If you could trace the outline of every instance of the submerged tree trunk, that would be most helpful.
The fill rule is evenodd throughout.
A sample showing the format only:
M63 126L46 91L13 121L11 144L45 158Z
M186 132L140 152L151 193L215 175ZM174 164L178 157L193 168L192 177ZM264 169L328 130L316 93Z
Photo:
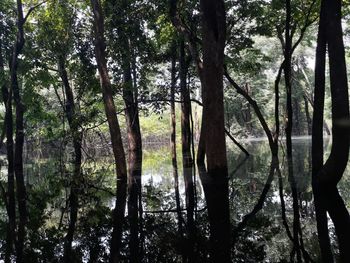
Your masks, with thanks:
M337 186L342 177L348 161L350 141L349 134L349 100L344 47L342 36L341 15L341 0L323 0L321 6L321 11L316 55L315 86L315 90L313 124L313 142L312 146L313 166L313 172L312 182L315 202L317 225L322 258L322 262L335 262L332 254L328 229L327 211L328 212L334 224L336 233L338 238L340 257L341 262L350 262L350 252L349 248L350 240L350 218L349 213L338 191ZM328 46L330 77L330 83L332 102L332 147L330 155L325 164L323 164L323 120L325 85L325 59L327 46Z
M323 157L323 133L324 111L325 87L326 54L327 44L325 29L326 25L325 12L325 2L322 0L320 15L316 53L315 78L315 84L313 108L312 137L312 182L316 215L317 223L317 228L319 244L321 249L321 257L323 262L334 262L329 238L327 213L326 209L323 205L322 196L317 190L318 188L316 183L318 175L318 173L322 168L324 160Z
M115 263L119 261L119 254L120 250L126 202L127 186L127 170L124 150L121 135L120 128L113 99L112 85L109 78L108 73L105 49L106 45L104 35L104 20L101 5L99 0L91 0L91 4L93 12L94 20L95 44L95 55L98 67L105 109L111 137L113 153L115 162L117 178L117 193L116 204L113 215L113 227L110 251L110 262Z
M202 12L202 37L203 59L202 86L204 95L203 100L203 125L205 141L205 152L207 159L207 170L205 176L201 178L205 193L208 209L210 232L211 249L210 253L212 262L230 262L230 222L228 192L228 177L225 136L224 117L223 88L223 65L226 28L226 22L224 1L220 1L200 0Z
M12 98L12 89L8 90L5 80L1 88L2 95L5 107L5 119L4 124L6 127L6 140L7 160L8 164L7 187L7 207L8 221L6 239L6 243L5 262L7 263L11 262L10 257L14 250L14 246L16 239L16 215L15 192L14 187L15 183L14 174L14 150L13 133ZM2 54L2 43L0 37L0 65L1 75L5 77L4 62Z
M299 230L300 228L301 230L300 223L300 217L299 208L298 193L297 184L295 178L294 172L293 161L292 157L288 157L287 164L288 162L288 180L291 188L293 204L293 250L296 252L297 262L302 262L302 253L300 241L301 243L301 234Z
M189 243L188 249L189 253L188 258L189 262L194 262L194 245L195 239L194 212L195 202L193 177L194 167L194 163L192 158L191 145L191 138L190 115L191 109L190 92L187 86L187 80L188 64L186 60L186 55L183 41L181 41L180 46L180 68L179 73L180 77L181 105L181 134L182 150L183 172L184 179L185 185L186 207L187 215L187 228Z
M13 46L10 70L11 75L10 94L13 94L16 110L16 119L15 123L16 129L15 136L14 167L14 171L16 179L16 185L19 219L17 232L16 253L16 261L19 263L24 262L24 250L26 231L27 216L26 189L24 180L23 165L24 128L24 113L25 109L21 97L20 86L18 82L18 76L17 72L18 68L18 57L21 53L23 49L25 41L24 36L24 26L25 20L23 15L22 0L17 0L17 35L15 45Z
M292 190L293 208L293 250L296 252L297 262L301 262L302 258L299 235L300 221L299 207L298 196L298 191L295 179L293 167L292 144L293 117L292 94L292 82L291 84L292 76L292 19L292 13L291 2L290 0L286 0L285 4L286 10L285 33L284 59L284 63L283 67L285 83L286 93L286 108L287 112L286 125L285 129L286 135L287 160L288 166L288 179Z
M139 210L139 195L141 194L142 154L142 143L139 119L139 113L137 99L135 95L137 87L133 86L130 58L130 48L127 37L125 50L126 54L124 57L123 68L124 87L123 85L123 97L125 104L125 114L127 127L128 149L128 197L129 195L128 204L128 213L130 220L130 262L140 262L141 254L140 256L139 239L139 224L138 220Z
M78 214L79 204L79 188L81 183L81 174L82 152L81 146L82 142L82 135L79 131L79 126L78 119L76 115L76 107L74 99L73 91L70 85L68 75L66 70L65 61L65 57L61 56L58 60L58 70L64 87L65 93L65 106L64 110L69 124L72 138L73 142L74 154L74 166L73 175L72 179L70 183L70 197L69 195L70 219L68 229L65 239L64 250L64 262L68 263L73 261L72 252L72 244L74 236Z
M175 102L175 98L176 76L176 56L174 51L171 63L171 76L170 99L170 104L171 126L171 136L170 138L171 154L173 173L174 180L175 198L177 215L178 225L178 231L181 242L182 242L184 236L183 231L183 226L182 221L183 221L179 189L179 183L178 168L177 161L176 138L176 123ZM186 248L185 246L181 246L182 259L183 263L187 261L184 251Z
M187 42L188 44L188 48L191 54L193 60L201 83L202 89L201 88L202 96L202 100L204 100L205 94L205 90L203 84L204 81L203 76L203 63L200 57L199 53L197 49L197 37L187 27L182 20L180 16L177 11L177 7L178 1L176 0L170 0L170 17L173 25ZM202 116L200 133L199 138L197 154L197 159L196 157L197 164L202 166L204 164L205 154L205 131L204 127L206 126L205 122L205 118L203 116L204 112L202 112Z

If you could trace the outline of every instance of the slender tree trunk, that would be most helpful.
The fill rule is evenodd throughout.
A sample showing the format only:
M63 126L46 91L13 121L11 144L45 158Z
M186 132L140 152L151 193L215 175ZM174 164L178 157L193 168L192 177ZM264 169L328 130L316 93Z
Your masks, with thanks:
M110 262L113 263L119 262L119 256L123 226L126 202L127 186L127 172L125 156L121 135L120 128L113 99L113 95L111 83L108 74L105 49L104 28L104 20L101 6L99 0L91 0L91 4L93 12L94 18L95 44L95 54L99 73L105 109L111 137L113 153L115 161L117 178L117 195L116 204L113 215L113 227L110 251Z
M140 259L142 262L142 255L144 255L144 240L143 221L143 217L142 196L142 177L140 177L137 182L138 198L138 228L140 233L139 234L139 251ZM132 72L134 87L134 93L135 103L138 111L138 103L137 105L138 96L137 81L136 60L136 56L134 51L133 49L133 54L131 58ZM140 134L140 146L138 147L140 156L139 166L142 168L142 140L141 131L139 123L139 119L138 118L138 123ZM140 176L142 175L142 171L140 171Z
M275 101L274 118L275 116L275 133L273 137L273 142L276 148L276 151L273 153L276 157L278 154L278 140L280 133L280 128L279 109L279 100L280 102L279 86L283 69L285 63L283 62L280 67L274 83Z
M138 215L139 205L138 195L141 194L142 154L142 143L139 119L139 114L137 101L137 97L134 96L134 91L138 87L133 86L130 59L130 51L128 39L125 35L126 39L125 48L127 54L124 56L123 69L124 82L123 91L123 98L126 106L125 111L128 141L128 193L129 197L128 202L128 210L130 221L130 253L131 255L130 262L140 262L139 235Z
M184 236L183 231L183 227L182 223L183 221L179 189L179 181L177 161L176 138L176 122L175 103L175 99L176 77L176 48L172 56L171 67L171 76L170 99L170 104L171 126L171 136L170 140L171 152L172 164L174 180L175 197L177 214L178 226L178 231L181 242ZM185 249L187 249L184 245L181 249L182 255L182 262L187 262L186 254L184 252Z
M207 170L205 178L201 177L203 186L206 191L205 195L208 207L209 222L210 226L211 256L211 262L230 262L230 222L228 192L228 179L224 120L223 85L223 68L224 50L226 30L226 23L224 1L220 1L200 0L203 18L202 16L202 22L203 73L202 84L204 93L203 102L203 121L206 125L201 127L204 129L205 145L205 152L207 159Z
M291 141L292 133L292 117L293 119L292 105L291 79L292 48L291 27L291 0L286 0L286 11L285 34L285 41L284 56L285 62L283 67L286 91L286 103L287 115L285 133L286 131L287 154L288 158L292 156L292 139Z
M302 252L300 244L299 234L299 229L301 229L300 224L299 204L298 197L298 192L297 185L294 174L293 160L291 156L287 161L288 163L288 178L292 193L293 207L293 250L295 250L297 258L297 262L302 262Z
M284 61L283 69L284 73L285 84L286 90L286 103L287 115L285 131L286 133L287 157L288 167L288 177L290 185L292 190L293 206L293 230L294 250L296 251L297 263L302 261L301 255L302 256L300 247L299 236L300 218L299 211L298 196L294 174L293 167L292 144L293 117L292 94L292 85L291 81L292 77L292 46L291 23L291 0L286 0L285 3L286 10L285 33Z
M8 90L5 80L1 87L2 95L5 107L5 120L4 124L6 127L6 145L7 153L8 171L7 198L8 208L7 206L8 219L7 234L6 243L5 262L8 263L10 262L10 257L14 250L14 246L16 239L16 213L15 192L14 187L15 183L14 174L14 150L13 133L12 98L12 89ZM2 54L2 43L0 37L0 65L1 75L5 77L4 62Z
M74 166L73 177L71 181L70 186L71 186L69 199L70 215L70 219L67 233L65 238L64 251L64 262L68 263L73 261L72 252L72 244L74 236L78 214L79 204L79 187L81 183L81 174L82 152L81 148L82 140L82 135L79 131L79 126L78 119L76 115L76 107L74 99L73 91L70 85L68 76L65 65L65 57L61 56L58 60L58 68L61 79L64 87L65 93L65 108L64 110L69 124L73 142L74 152Z
M304 98L305 112L306 119L307 125L307 129L308 135L311 135L312 133L312 121L310 115L308 101L306 95L304 95L303 98Z
M184 43L185 42L181 41L180 46L180 68L179 72L180 76L181 106L181 131L182 151L183 169L183 173L185 185L186 204L187 216L187 227L189 242L189 261L192 262L194 261L194 247L195 237L194 214L195 201L194 198L194 186L193 179L194 165L192 157L191 148L191 138L190 115L191 109L190 92L187 85L187 80L188 64L186 61L186 55L185 50Z
M24 245L26 233L27 214L26 195L26 190L23 171L23 157L24 135L24 119L23 119L25 108L22 102L20 92L20 86L19 86L17 73L18 67L18 57L21 53L23 49L25 41L24 36L24 31L23 27L25 22L23 15L22 0L17 0L17 35L15 44L13 47L10 69L11 75L11 87L10 95L13 91L13 96L16 108L16 119L15 123L16 127L15 138L14 167L14 171L16 179L16 184L19 218L17 234L16 251L17 262L19 263L24 262Z
M247 109L244 111L245 121L247 124L247 126L249 134L253 134L253 125L252 121L251 106L250 104L247 104ZM245 85L246 91L248 95L252 93L250 85L248 83Z

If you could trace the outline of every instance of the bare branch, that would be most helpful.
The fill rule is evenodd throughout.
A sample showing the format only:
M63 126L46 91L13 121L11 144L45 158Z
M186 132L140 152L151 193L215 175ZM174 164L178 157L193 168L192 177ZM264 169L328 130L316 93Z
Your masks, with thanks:
M273 138L272 133L269 127L268 126L266 121L261 112L259 107L256 102L252 97L250 97L248 93L243 89L232 79L228 73L226 68L224 68L224 75L231 85L235 88L237 92L243 96L249 103L253 108L259 120L266 135L268 139L271 151L274 152L276 147Z
M299 45L303 38L308 27L315 22L318 18L317 16L314 20L310 20L310 15L311 17L312 10L316 2L316 0L313 0L313 1L310 5L305 18L303 27L301 29L299 37L292 47L291 53L293 54L293 53L298 45Z
M247 157L250 156L249 152L231 135L229 131L225 128L225 132L228 137L232 140L234 144L238 146L241 151L244 152L244 153Z
M29 9L23 20L23 23L24 25L30 15L34 10L42 5L47 2L48 2L48 0L44 0L46 1L40 2L37 4L29 8Z

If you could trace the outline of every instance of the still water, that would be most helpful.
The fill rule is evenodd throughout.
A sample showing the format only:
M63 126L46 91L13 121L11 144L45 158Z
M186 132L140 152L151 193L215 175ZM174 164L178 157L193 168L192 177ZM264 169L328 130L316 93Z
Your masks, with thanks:
M233 262L289 262L294 252L291 238L287 233L293 233L294 212L290 178L288 176L283 144L280 150L280 163L281 173L270 174L270 152L266 141L252 141L244 143L251 156L246 159L233 145L229 147L228 157L229 165L229 192L232 238L232 254ZM63 240L67 228L68 216L66 199L69 194L68 180L71 169L69 162L69 154L62 158L40 158L40 153L34 161L28 161L37 153L33 152L27 156L26 170L30 216L29 225L28 262L58 262L62 254ZM154 147L144 147L142 202L143 207L140 238L142 246L143 262L181 262L181 256L187 248L186 238L179 235L179 219L176 207L173 172L169 147L165 145ZM115 184L113 162L106 156L86 152L83 166L84 180L81 184L81 192L79 218L74 244L75 262L106 262L109 254L108 244L111 232L111 210L114 205ZM316 263L319 259L319 251L316 232L316 225L311 184L311 158L310 154L311 140L306 138L293 140L293 154L294 174L298 199L300 222L303 248ZM198 262L208 262L209 230L206 204L198 175L196 176L195 241L196 258ZM348 208L350 207L350 165L338 186ZM178 154L182 221L181 225L186 229L185 191L181 168L181 155ZM0 216L0 253L4 253L7 215L3 203L1 203ZM129 252L128 245L129 225L126 221L122 253L126 263ZM332 224L328 224L330 229L335 252L337 248ZM330 149L329 143L325 142L326 156ZM4 175L6 171L3 166L1 180L5 180Z
M281 175L269 175L271 158L267 142L263 141L246 142L246 147L251 156L247 158L232 146L229 149L228 157L229 167L230 204L232 229L235 242L232 246L232 254L235 262L290 262L290 257L293 252L293 244L287 232L293 232L293 202L291 186L287 170L287 162L284 156L284 146L280 148L280 161ZM304 248L313 260L317 262L319 258L319 251L316 230L316 225L311 184L311 138L294 138L293 143L293 156L294 176L296 184L299 208L300 220ZM149 202L145 199L145 210L154 211L175 209L171 162L164 160L160 166L153 166L145 167L145 175L144 180L146 192L145 196L149 196L153 202ZM165 246L159 256L159 261L172 261L180 251L176 251L176 242L170 238L176 231L176 214L147 214L145 218L152 218L155 222L159 222L158 234L150 233L150 238ZM207 217L203 192L198 181L197 186L197 218L196 225L204 237L208 235ZM339 186L340 191L348 207L350 207L350 196L348 190L350 186L350 167L349 165ZM330 153L330 140L325 140L325 158ZM241 223L245 215L249 214L254 210L254 216L249 217L242 228ZM333 239L334 249L337 251L333 227L330 223ZM184 188L182 184L182 194L184 198ZM235 231L238 225L240 231ZM183 197L182 204L186 203ZM258 201L262 208L257 206ZM163 231L168 231L167 235Z

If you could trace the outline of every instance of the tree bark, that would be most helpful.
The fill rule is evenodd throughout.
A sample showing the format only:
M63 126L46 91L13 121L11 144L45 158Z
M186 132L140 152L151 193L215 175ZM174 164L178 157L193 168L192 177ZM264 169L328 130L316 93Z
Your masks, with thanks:
M170 142L173 173L174 180L175 198L177 215L178 225L178 231L181 242L184 237L183 225L182 224L183 221L181 205L179 189L179 183L178 168L177 161L176 138L176 123L175 100L176 76L176 48L172 56L171 65L171 80L170 95L170 99L171 131ZM182 262L187 262L187 255L183 252L186 248L184 245L181 249L182 258Z
M18 68L18 57L21 53L25 44L24 33L24 26L25 20L23 14L22 0L17 0L17 32L16 41L13 47L10 69L11 79L10 90L11 88L10 94L13 94L16 110L16 119L15 124L16 128L15 137L14 162L14 171L16 179L17 196L19 219L17 234L16 251L16 259L18 263L24 262L24 245L26 233L27 214L26 195L26 190L23 171L23 157L24 135L24 114L25 108L21 100L20 87L18 81L18 76L17 72Z
M349 246L350 242L350 217L347 209L338 191L337 186L342 177L348 161L350 141L349 134L349 100L344 47L342 36L341 15L341 1L324 0L321 4L320 20L316 56L315 83L315 90L313 124L313 135L312 154L313 172L312 183L315 201L316 216L322 259L323 262L334 262L331 248L327 222L327 212L328 212L334 224L338 240L340 256L340 262L350 262L350 256ZM330 83L332 102L332 147L330 155L325 164L323 164L323 122L325 79L325 58L327 45L328 49L330 76Z
M205 193L208 209L210 232L211 249L210 253L212 262L230 262L230 222L228 192L228 177L225 136L224 117L223 90L223 69L224 51L226 32L226 22L224 1L219 1L201 0L200 2L202 13L202 39L203 59L202 86L204 95L203 98L203 121L206 125L201 127L204 129L205 145L205 152L207 159L207 170L204 178L201 178Z
M124 150L121 135L120 128L113 99L112 86L108 74L105 47L106 47L104 35L104 19L101 6L99 0L91 0L91 4L93 12L94 21L95 43L95 55L98 67L98 68L103 96L105 111L107 118L112 144L113 153L115 162L117 178L117 193L116 204L113 215L113 227L110 251L110 262L113 263L119 262L122 232L123 228L124 216L126 203L127 185L127 170Z
M16 239L16 213L15 192L14 187L15 183L14 174L14 158L13 125L12 100L12 89L8 90L5 79L4 60L2 53L2 43L0 37L0 66L1 74L4 78L4 82L1 87L2 95L5 107L5 120L4 124L6 127L6 140L7 158L8 166L7 201L8 205L7 209L8 219L7 233L6 244L5 262L8 263L10 262L10 257L14 250L14 246Z
M184 37L188 44L188 48L193 59L195 63L196 71L197 69L198 76L202 85L202 98L204 101L205 94L205 90L203 87L203 63L198 52L197 47L197 36L193 34L193 32L187 28L177 11L177 6L178 0L170 0L170 8L169 12L172 23L179 33ZM196 160L197 164L203 165L205 157L205 130L206 129L202 128L206 126L204 115L203 117L204 112L202 112L202 119L198 145L197 156Z
M190 117L191 107L190 92L187 85L188 62L186 60L186 54L183 40L181 40L180 47L180 68L179 73L180 77L181 105L181 132L182 152L183 170L183 174L185 185L186 206L187 216L187 228L189 243L189 248L188 249L189 253L188 258L189 262L194 262L195 236L194 213L195 202L194 187L193 179L194 163L192 158L191 147L191 136Z
M284 56L284 60L285 60L283 69L284 73L285 84L286 92L286 105L287 115L285 131L286 133L287 155L288 157L292 156L292 139L291 141L292 133L292 120L293 116L292 107L292 102L291 79L292 48L291 25L291 0L286 0L286 10L285 33L285 41Z
M128 202L128 210L130 221L130 256L131 254L130 262L140 262L139 235L138 213L139 209L139 204L138 200L141 193L142 157L142 143L139 119L139 113L137 99L134 95L134 90L138 88L133 85L131 70L130 53L130 48L127 36L123 36L126 37L125 49L126 54L123 58L123 76L124 80L123 93L123 97L125 104L125 115L127 127L128 149L128 193L129 197Z

